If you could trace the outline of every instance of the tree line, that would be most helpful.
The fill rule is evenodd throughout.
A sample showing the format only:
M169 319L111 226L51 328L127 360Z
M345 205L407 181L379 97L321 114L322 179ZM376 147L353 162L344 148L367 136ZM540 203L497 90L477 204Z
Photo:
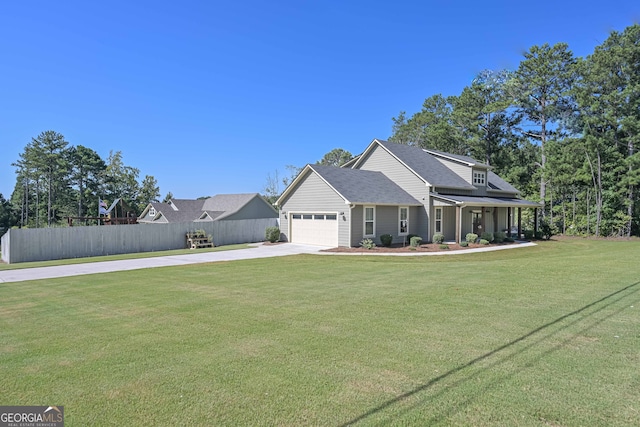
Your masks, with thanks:
M422 109L409 117L404 110L394 117L390 141L470 156L491 165L494 171L521 190L524 197L543 202L542 219L558 231L566 234L608 236L625 236L638 235L640 230L640 208L638 189L640 182L640 154L636 148L640 138L640 25L636 24L620 32L614 32L587 57L576 57L565 43L530 47L516 70L483 71L457 96L433 95L425 99Z
M149 202L157 202L161 194L156 178L147 174L140 180L140 169L124 164L122 152L112 150L106 160L92 149L81 145L72 145L58 132L49 130L39 134L28 143L20 154L18 160L12 164L16 169L16 183L11 197L7 201L0 193L0 230L14 226L25 227L48 227L66 224L66 217L98 217L100 199L108 203L120 198L137 216Z

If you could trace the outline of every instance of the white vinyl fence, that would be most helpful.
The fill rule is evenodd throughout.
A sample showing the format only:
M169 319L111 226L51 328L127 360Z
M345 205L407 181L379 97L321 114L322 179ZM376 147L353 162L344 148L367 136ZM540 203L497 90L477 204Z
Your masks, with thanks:
M212 235L213 241L216 246L264 241L266 227L277 226L277 218L265 218L263 219L236 220L205 222L193 222L162 224L150 224L95 226L81 226L60 228L10 229L1 237L2 260L7 263L13 263L73 258L179 249L187 247L186 233L201 229L208 235Z

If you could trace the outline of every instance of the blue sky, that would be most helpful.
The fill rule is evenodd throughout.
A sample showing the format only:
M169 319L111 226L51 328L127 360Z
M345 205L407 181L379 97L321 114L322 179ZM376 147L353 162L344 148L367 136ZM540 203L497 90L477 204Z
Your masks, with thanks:
M15 185L15 169L11 166L27 143L45 129L62 133L71 144L89 146L106 159L110 150L121 151L125 163L157 178L163 197L169 190L179 199L226 193L262 192L270 175L287 176L286 165L305 166L336 147L358 154L375 138L389 138L393 117L404 109L409 115L419 110L424 99L434 94L457 95L483 69L517 68L524 51L536 44L566 42L577 56L586 56L614 30L619 31L640 21L638 1L595 2L591 1L484 2L378 1L191 1L22 1L4 2L0 18L0 192L8 199Z

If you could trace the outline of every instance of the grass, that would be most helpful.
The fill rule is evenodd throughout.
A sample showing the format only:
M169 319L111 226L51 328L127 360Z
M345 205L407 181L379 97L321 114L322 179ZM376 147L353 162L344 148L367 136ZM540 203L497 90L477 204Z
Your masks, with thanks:
M146 252L112 255L93 257L77 258L57 260L7 264L0 261L0 270L24 269L27 268L56 266L59 265L67 265L106 261L147 258L165 256L183 255L206 252L212 252L242 249L248 248L249 244L236 244L232 245L227 245L210 248L203 248L195 250L187 249L182 249L162 251Z
M487 253L433 257L299 256L163 268L0 285L0 405L64 405L67 425L336 425L411 425L616 426L637 425L640 418L640 278L636 267L640 243L577 240L543 242L537 247Z

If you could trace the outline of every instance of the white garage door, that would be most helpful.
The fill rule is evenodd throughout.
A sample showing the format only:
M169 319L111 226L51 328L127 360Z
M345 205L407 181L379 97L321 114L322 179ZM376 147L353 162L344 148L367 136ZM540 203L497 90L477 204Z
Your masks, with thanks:
M291 241L294 243L300 243L336 247L338 246L338 222L336 213L315 213L295 214L291 214Z

